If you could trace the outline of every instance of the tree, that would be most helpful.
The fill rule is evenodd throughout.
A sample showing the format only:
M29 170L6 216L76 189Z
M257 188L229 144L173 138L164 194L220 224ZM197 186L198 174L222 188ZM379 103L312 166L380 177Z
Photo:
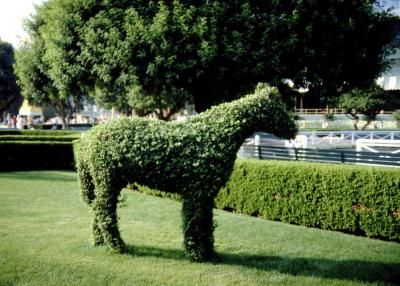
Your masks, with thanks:
M77 61L73 59L76 55L72 53L68 45L73 45L72 37L68 34L69 30L65 28L67 24L74 25L73 19L67 19L63 13L62 1L55 0L47 2L41 6L37 6L36 14L26 21L26 27L31 39L16 52L16 63L15 67L19 85L25 98L31 103L42 106L49 105L53 107L57 114L61 119L63 129L69 128L69 120L72 114L79 108L81 99L84 94L84 85L79 84L79 81L84 82L82 74L82 69Z
M0 122L2 116L4 112L10 108L15 102L21 103L21 97L19 89L17 85L13 67L14 61L14 50L11 44L4 42L0 40Z
M198 111L204 110L216 103L233 99L254 88L257 83L271 77L277 69L281 47L276 46L268 48L268 34L289 35L280 32L285 26L285 22L269 15L273 5L255 5L257 9L252 12L250 1L234 1L228 4L215 1L152 1L148 3L141 1L104 1L76 0L64 1L54 0L46 3L42 9L47 11L48 16L40 24L44 42L44 62L49 66L47 73L59 90L67 85L61 80L67 75L94 97L102 105L115 106L122 110L134 109L138 114L156 113L159 118L167 119L188 102L194 101ZM67 62L76 67L77 73L69 73L62 61L53 59L65 59L65 55L70 55ZM274 22L277 29L266 29L269 22ZM269 31L267 35L253 36L263 31ZM90 76L82 72L82 68L90 72ZM65 34L69 40L64 40Z
M159 118L167 120L188 102L194 102L197 111L202 111L217 103L234 99L253 90L259 81L281 86L282 79L292 79L295 88L308 87L310 91L305 98L317 105L352 87L365 87L382 72L387 65L385 55L390 51L387 47L394 35L391 25L394 19L387 11L379 12L375 9L376 0L339 1L335 0L320 1L308 0L259 1L247 0L217 1L196 1L170 0L138 1L50 0L44 5L47 15L41 29L44 40L44 62L50 67L48 73L58 90L72 91L73 83L95 98L98 103L128 111L134 110L139 114L155 113Z
M307 87L310 91L305 99L314 104L326 103L328 99L350 88L368 86L390 63L384 58L390 51L389 44L396 33L392 26L395 18L386 11L378 12L376 6L380 1L338 1L334 0L320 1L307 0L301 1L250 1L236 0L231 1L155 1L148 5L141 1L120 1L98 7L98 13L88 20L84 47L88 50L89 59L95 57L93 65L100 67L98 76L116 82L130 82L131 106L137 106L141 101L150 106L155 102L171 102L172 98L180 98L180 104L187 98L192 98L199 112L219 102L231 100L253 89L258 82L267 82L278 86L284 78L291 78L296 88ZM120 56L120 64L115 61L115 55ZM173 95L180 90L180 96ZM109 54L112 50L114 57ZM104 75L106 69L109 73Z
M375 85L365 90L361 90L357 88L350 91L342 95L339 100L339 106L345 109L348 116L352 119L354 128L356 130L358 130L359 114L363 114L366 118L366 122L361 128L363 131L369 124L375 120L377 115L384 109L392 109L400 106L400 99L396 95L386 91L380 87Z
M391 63L386 57L391 51L391 44L398 30L393 26L397 19L387 11L378 11L379 1L366 1L362 0L350 1L343 1L331 0L321 1L306 0L297 2L294 10L293 27L298 42L294 51L299 56L293 66L296 70L293 80L297 86L306 86L310 90L305 97L305 105L310 106L320 106L329 102L330 98L335 98L344 92L354 88L366 89L370 86Z

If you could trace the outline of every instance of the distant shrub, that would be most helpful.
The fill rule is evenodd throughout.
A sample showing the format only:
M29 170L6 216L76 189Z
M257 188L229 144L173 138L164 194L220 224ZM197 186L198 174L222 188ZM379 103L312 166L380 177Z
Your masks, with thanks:
M396 120L396 124L399 129L400 127L400 110L396 110L393 114L394 119Z

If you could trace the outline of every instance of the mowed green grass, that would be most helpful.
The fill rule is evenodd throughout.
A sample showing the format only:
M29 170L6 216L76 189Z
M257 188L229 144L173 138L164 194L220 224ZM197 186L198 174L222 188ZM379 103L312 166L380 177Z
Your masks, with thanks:
M186 260L182 248L180 202L126 191L127 199L125 206L119 210L122 235L129 248L129 252L123 255L113 254L102 248L94 248L89 241L91 217L86 207L80 202L76 173L70 172L47 171L43 172L14 172L0 173L0 285L192 285L397 285L400 280L400 244L268 221L251 217L214 210L216 222L215 241L216 249L219 254L219 261L212 263L191 263Z

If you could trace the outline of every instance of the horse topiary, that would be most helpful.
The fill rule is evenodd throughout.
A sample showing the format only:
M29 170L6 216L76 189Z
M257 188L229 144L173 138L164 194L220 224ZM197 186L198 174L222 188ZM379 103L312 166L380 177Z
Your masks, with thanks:
M219 105L201 114L194 116L183 122L168 122L139 118L125 118L94 127L79 143L76 151L78 172L83 200L91 207L93 215L92 228L94 245L105 245L118 252L124 251L125 246L120 234L118 226L117 206L121 190L129 184L135 183L167 192L179 193L183 200L182 210L184 246L189 259L196 261L210 260L214 256L213 217L214 198L230 177L237 153L244 140L256 131L264 131L286 138L293 137L296 132L296 128L293 118L286 110L276 89L266 86L257 88L255 93L232 102Z

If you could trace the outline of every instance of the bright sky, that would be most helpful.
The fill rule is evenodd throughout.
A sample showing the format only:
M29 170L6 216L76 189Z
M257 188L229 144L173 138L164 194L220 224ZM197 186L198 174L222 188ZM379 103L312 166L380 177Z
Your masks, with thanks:
M393 8L393 11L395 14L400 16L400 0L385 0L384 3L385 6L388 7Z
M21 41L25 38L26 34L23 29L23 19L29 17L34 11L34 4L41 4L46 0L0 0L0 38L4 41L9 42L15 46L13 47L18 47Z

